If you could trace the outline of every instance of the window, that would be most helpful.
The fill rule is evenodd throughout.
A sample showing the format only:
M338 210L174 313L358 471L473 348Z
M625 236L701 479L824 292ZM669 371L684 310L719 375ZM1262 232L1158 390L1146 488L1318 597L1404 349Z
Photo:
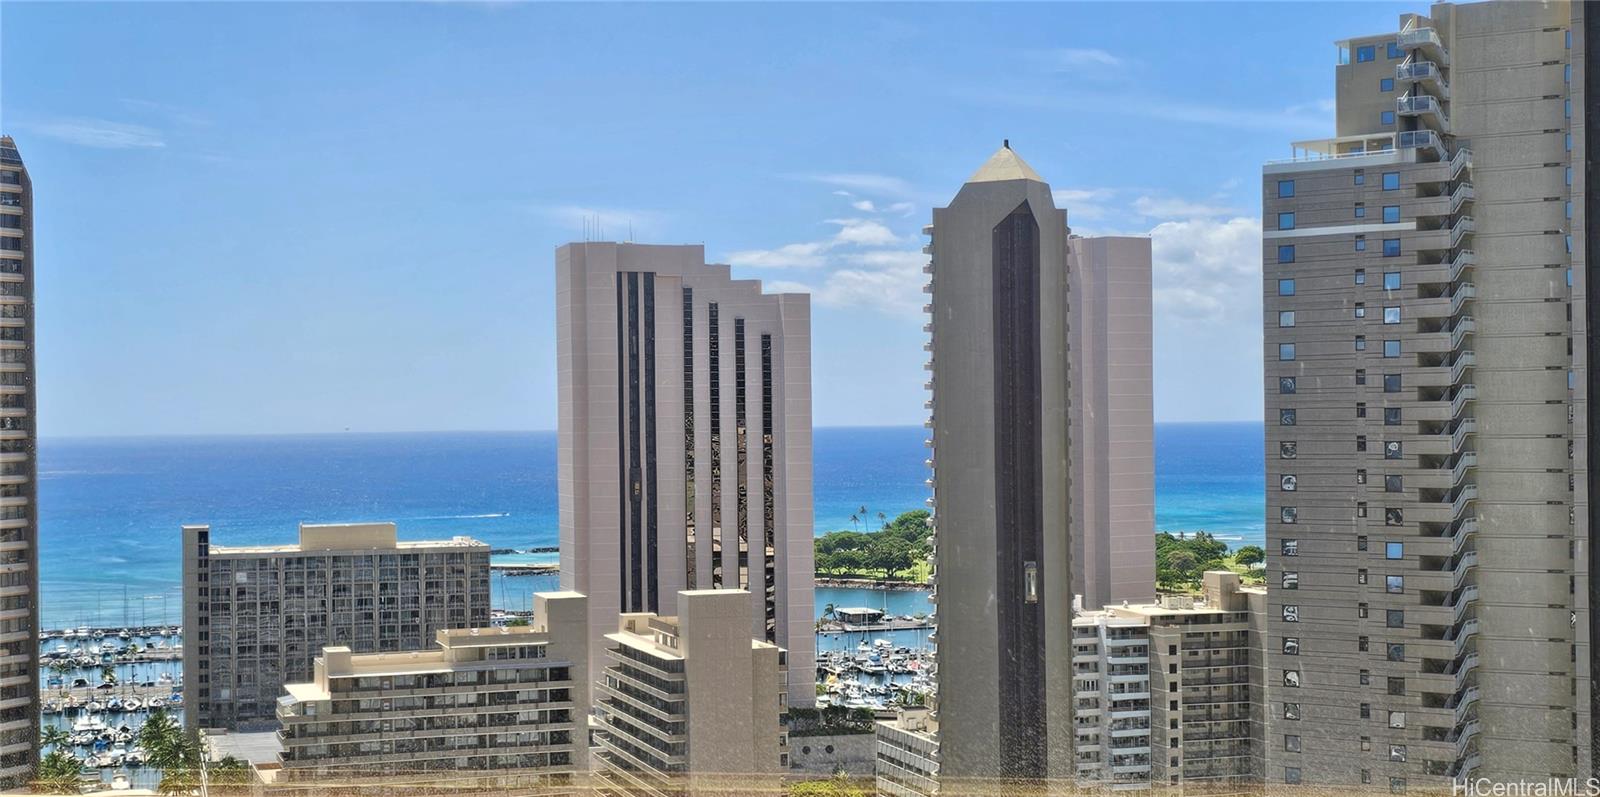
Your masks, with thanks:
M1564 83L1571 84L1572 67L1569 63L1568 65L1564 65Z
M1375 45L1364 45L1356 48L1356 59L1357 63L1367 62L1371 62L1375 60Z
M1369 581L1369 572L1366 568L1357 569L1357 585L1366 585Z
M1277 182L1278 198L1290 198L1295 196L1295 181L1291 179L1287 180L1280 180Z
M1291 230L1295 229L1295 213L1291 212L1278 213L1278 229L1283 230Z
M1358 435L1356 438L1356 452L1365 452L1367 449L1367 437L1363 435Z
M1301 737L1297 735L1284 735L1284 749L1288 752L1301 752Z
M1385 525L1392 526L1400 526L1404 524L1403 517L1403 509L1398 507L1385 508Z
M1291 278L1289 279L1278 279L1278 295L1283 296L1294 296L1296 291L1295 286L1295 280Z
M1404 611L1400 609L1388 609L1386 612L1386 628L1404 628Z
M1573 37L1571 29L1564 32L1564 48L1570 50L1572 46Z
M1364 218L1366 214L1364 203L1355 203L1354 208L1354 218Z
M1398 493L1403 491L1403 477L1400 475L1384 475L1384 481L1385 491Z
M1394 89L1394 78L1380 78L1380 92L1392 92Z
M1371 713L1371 708L1369 703L1360 703L1358 707L1358 716L1362 719L1370 719Z
M1363 501L1361 502L1357 502L1356 507L1356 516L1359 518L1366 518L1368 515L1368 503Z
M1397 172L1384 172L1382 178L1382 186L1384 191L1398 190L1400 187L1400 174Z
M1359 386L1365 385L1367 382L1365 369L1357 369L1355 373L1355 384Z
M1573 171L1570 166L1565 168L1565 176L1564 180L1565 184L1570 187L1573 183Z
M1298 606L1287 604L1282 607L1282 619L1286 622L1298 623ZM1285 677L1287 683L1287 676L1289 671L1285 671ZM1296 680L1295 686L1299 686Z
M1353 171L1353 184L1357 186L1364 185L1364 170L1358 169Z
M1399 59L1404 57L1404 51L1398 46L1397 42L1388 42L1386 55L1388 59L1392 60Z
M1390 711L1388 724L1391 729L1402 729L1406 727L1406 715L1404 711Z
M1366 317L1365 304L1360 302L1359 302L1354 305L1354 317L1358 319Z
M1301 718L1300 703L1283 703L1283 717L1287 720L1298 720Z
M1298 785L1302 783L1301 768L1286 766L1284 769L1284 780L1285 784Z
M1401 340L1386 340L1383 343L1383 357L1388 358L1397 358L1401 356Z
M1402 777L1390 777L1390 792L1393 794L1406 794L1406 779Z
M1401 696L1405 695L1405 679L1402 677L1387 677L1387 691L1389 695L1396 696Z
M1365 418L1367 415L1367 405L1363 402L1356 402L1356 418Z
M1383 223L1398 223L1400 220L1400 210L1399 206L1383 206L1382 217Z
M1291 361L1295 359L1295 343L1282 343L1279 345L1280 353L1280 361Z
M1397 257L1401 255L1401 244L1400 239L1383 239L1383 257Z
M1401 287L1401 274L1398 272L1385 272L1383 276L1383 290L1399 290Z
M1402 421L1402 409L1398 407L1384 407L1384 425L1395 426L1401 425Z
M1403 455L1403 449L1401 441L1390 441L1384 444L1384 451L1385 459L1401 459Z
M1297 410L1290 408L1280 409L1280 425L1285 426L1292 426L1296 425L1297 419Z
M1291 688L1299 688L1300 684L1300 674L1298 670L1283 670L1283 681L1285 686Z
M1357 603L1357 613L1358 619L1367 619L1369 615L1369 608L1368 603Z
M1359 351L1364 351L1366 348L1366 342L1364 336L1359 335L1354 337L1354 350Z
M1354 241L1354 251L1361 252L1366 250L1366 239L1364 235L1356 235ZM1364 273L1364 269L1358 269L1357 274L1361 275L1361 280L1356 284L1365 284Z
M1298 573L1294 571L1283 571L1281 579L1282 588L1286 590L1294 590L1298 588Z
M1360 669L1359 671L1358 680L1360 685L1370 685L1370 671L1366 669ZM1362 737L1363 746L1362 749L1366 750L1367 737Z
M1298 555L1298 540L1294 539L1282 539L1280 542L1281 555L1288 557L1293 557Z
M1364 469L1356 469L1356 485L1365 485L1368 480L1368 472Z
M1278 248L1278 263L1291 263L1295 262L1295 245L1280 245Z
M1395 111L1389 110L1380 111L1380 125L1393 125L1395 122Z
M1280 311L1279 316L1279 328L1295 327L1295 316L1294 311Z
M1359 535L1356 539L1356 547L1357 551L1368 551L1368 537L1364 535Z
M1295 394L1297 386L1296 377L1279 377L1279 386L1280 394Z
M1386 592L1392 594L1404 594L1404 577L1400 575L1387 575L1385 578L1385 584Z
M1383 310L1383 324L1399 324L1401 321L1401 308L1397 306L1386 306Z
M1285 459L1297 459L1297 441L1280 441L1280 458Z
M1402 643L1390 643L1387 647L1387 660L1394 662L1402 662L1406 660L1405 651L1405 645Z
M1280 508L1280 519L1285 524L1296 524L1298 516L1296 507L1285 506Z
M1402 384L1402 374L1384 374L1384 393L1397 393L1401 392Z

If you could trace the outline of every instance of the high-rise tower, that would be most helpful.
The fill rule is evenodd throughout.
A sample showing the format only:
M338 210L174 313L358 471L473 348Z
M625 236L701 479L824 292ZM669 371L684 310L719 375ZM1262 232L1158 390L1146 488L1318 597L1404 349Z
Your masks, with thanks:
M34 281L33 202L31 181L11 137L0 135L0 544L0 646L0 735L0 788L21 786L31 774L38 753L39 701L39 629L36 482L36 442L33 287Z
M1435 4L1426 16L1404 14L1398 31L1338 42L1336 138L1296 144L1296 158L1265 165L1263 182L1268 574L1270 593L1268 783L1445 789L1447 777L1532 782L1591 773L1591 555L1589 354L1586 248L1595 207L1586 201L1586 72L1583 3Z
M588 595L591 624L591 681L602 677L604 634L614 631L618 613L676 614L680 590L743 589L753 594L751 636L783 647L797 665L787 670L789 705L808 707L814 703L813 545L809 301L806 294L763 294L759 281L730 279L728 266L706 264L703 246L572 243L557 250L560 544L562 587Z
M1006 145L996 152L963 186L948 207L933 210L930 323L932 390L938 643L940 779L956 791L968 780L1064 783L1073 776L1071 696L1071 545L1068 532L1068 370L1067 355L1068 231L1065 212L1054 206L1049 186Z

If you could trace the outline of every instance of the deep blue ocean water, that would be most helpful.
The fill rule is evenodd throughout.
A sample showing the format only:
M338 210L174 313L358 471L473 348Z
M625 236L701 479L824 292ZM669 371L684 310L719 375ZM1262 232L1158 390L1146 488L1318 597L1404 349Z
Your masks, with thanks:
M294 542L299 522L395 520L404 539L427 539L466 533L501 549L555 545L557 534L554 432L84 439L45 439L40 446L41 575L45 626L177 623L181 614L179 525L209 522L216 543L234 545ZM1209 530L1234 544L1261 541L1264 529L1262 424L1233 424L1160 424L1157 428L1157 528L1164 530ZM856 528L849 520L865 505L869 521L926 505L924 430L918 427L824 428L815 431L815 508L817 531ZM529 593L552 586L551 577L495 578L495 605L526 607Z

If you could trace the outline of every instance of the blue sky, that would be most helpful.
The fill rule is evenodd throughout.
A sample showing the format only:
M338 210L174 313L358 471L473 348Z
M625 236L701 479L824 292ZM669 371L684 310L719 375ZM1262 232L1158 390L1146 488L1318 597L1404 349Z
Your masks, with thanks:
M743 275L813 291L815 419L819 425L918 424L922 420L920 228L1005 137L1053 186L1077 233L1151 233L1156 254L1156 409L1158 421L1255 419L1260 415L1259 165L1296 140L1332 134L1333 39L1394 29L1402 4L755 5L261 4L6 4L0 23L0 127L15 136L36 185L41 429L48 435L553 428L555 420L553 249L598 221L608 238L702 243Z

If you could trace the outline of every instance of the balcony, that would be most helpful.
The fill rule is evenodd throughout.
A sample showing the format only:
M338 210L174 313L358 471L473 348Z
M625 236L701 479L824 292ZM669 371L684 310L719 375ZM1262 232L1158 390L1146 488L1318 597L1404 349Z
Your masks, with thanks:
M1461 518L1469 507L1477 498L1477 486L1473 484L1466 484L1457 489L1451 502L1451 520ZM1460 573L1458 573L1456 586L1460 586L1459 581ZM1468 556L1476 557L1474 552L1468 552Z
M1452 420L1459 418L1467 403L1476 400L1476 389L1474 384L1466 384L1458 386L1451 397L1451 411L1450 416Z
M1448 171L1450 180L1455 180L1461 173L1464 169L1468 169L1472 167L1472 152L1470 148L1461 147L1452 156L1450 162Z
M1461 451L1467 437L1475 433L1476 423L1474 418L1468 417L1461 419L1455 426L1451 433L1451 452L1453 453Z
M1417 94L1407 93L1396 100L1397 115L1408 117L1412 117L1440 132L1449 132L1449 120L1445 113L1443 102L1438 98L1428 94Z
M1465 237L1476 232L1475 219L1471 216L1464 215L1457 218L1450 231L1449 246L1452 250L1458 248Z
M1464 204L1475 202L1475 188L1471 182L1461 182L1452 193L1448 205L1448 213L1452 215L1458 212Z
M1476 517L1468 517L1455 522L1447 535L1451 542L1451 557L1459 554L1466 541L1477 532Z
M1461 725L1466 718L1466 712L1479 700L1479 689L1476 685L1458 694L1452 701L1454 708L1456 725Z
M1475 352L1471 350L1465 350L1456 354L1450 364L1450 384L1454 385L1459 384L1467 369L1475 367Z
M1461 589L1461 583L1467 579L1467 575L1478 568L1478 551L1467 551L1466 554L1461 554L1461 559L1456 560L1456 565L1450 569L1450 589ZM1478 487L1468 487L1477 496ZM1461 655L1461 651L1457 650L1456 655Z
M1449 98L1449 84L1444 76L1442 66L1432 61L1418 58L1410 55L1395 68L1395 79L1400 82L1413 82L1425 84L1442 97Z
M1445 604L1445 606L1453 608L1453 624L1461 623L1467 610L1471 606L1478 596L1478 586L1470 585L1456 596L1454 602Z
M1458 758L1463 757L1467 751L1467 747L1478 735L1480 728L1479 720L1473 719L1460 727L1453 735L1454 737L1456 754Z
M1465 780L1475 770L1481 765L1481 757L1476 753L1466 758L1459 760L1451 767L1448 774L1450 778Z
M1477 636L1479 629L1479 621L1475 618L1467 621L1455 629L1452 634L1445 638L1453 643L1453 647L1456 656L1460 656L1463 652L1467 643Z
M1476 291L1474 283L1462 283L1456 286L1450 297L1450 315L1454 316L1459 314L1463 305L1468 301L1476 297Z
M1397 134L1397 147L1401 149L1415 149L1421 151L1430 151L1436 156L1442 156L1445 152L1441 138L1438 133L1432 130L1423 129L1412 131L1403 131Z
M1449 55L1437 30L1433 28L1417 26L1415 19L1397 35L1396 42L1398 47L1405 50L1417 50L1424 56L1432 59L1446 66L1449 66Z
M1463 688L1468 677L1478 668L1479 658L1475 651L1466 657L1450 673L1454 676L1455 690L1459 691Z
M1471 451L1458 454L1451 470L1451 483L1452 487L1460 486L1468 471L1476 467L1477 463L1476 453Z
M1450 347L1452 351L1459 349L1468 334L1475 332L1475 320L1470 316L1459 316L1450 331Z

